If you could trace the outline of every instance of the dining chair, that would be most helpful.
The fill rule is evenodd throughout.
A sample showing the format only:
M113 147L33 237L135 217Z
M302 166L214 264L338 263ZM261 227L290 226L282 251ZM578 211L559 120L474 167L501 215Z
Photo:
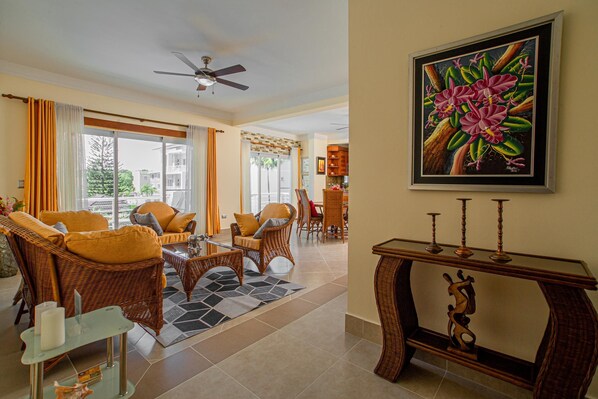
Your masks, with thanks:
M300 193L299 194L299 189L295 189L295 191L297 199L297 207L298 211L297 222L296 232L299 237L302 231L304 227L303 215L303 211Z
M326 240L329 234L331 234L338 237L339 233L344 243L345 237L345 219L343 197L343 191L337 190L323 189L323 224L322 228L324 241Z
M318 235L321 229L323 218L321 214L312 214L312 211L309 199L307 195L307 191L304 189L299 189L299 193L301 201L302 217L302 229L305 229L307 232L307 238L309 238L310 234L315 233Z

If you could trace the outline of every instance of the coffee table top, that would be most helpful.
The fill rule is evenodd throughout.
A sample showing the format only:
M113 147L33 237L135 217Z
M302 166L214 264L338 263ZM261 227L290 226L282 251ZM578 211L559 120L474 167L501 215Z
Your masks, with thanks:
M222 254L229 253L233 251L240 251L230 246L222 243L218 243L213 241L201 241L201 250L198 256L194 257L190 257L187 248L187 243L179 243L169 244L163 245L163 250L171 255L177 256L186 259L193 259L200 258L217 254Z

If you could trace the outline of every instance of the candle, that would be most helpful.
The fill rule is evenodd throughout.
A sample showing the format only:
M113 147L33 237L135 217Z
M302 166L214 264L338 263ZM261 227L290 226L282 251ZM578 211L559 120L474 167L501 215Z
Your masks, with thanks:
M46 311L50 309L53 309L57 307L57 302L53 301L47 301L49 302L44 302L35 306L35 312L34 321L35 319L34 334L36 335L40 335L41 331L41 325L42 323L41 318L41 314Z
M40 342L42 351L49 350L61 346L65 343L65 310L63 307L53 308L42 313L41 319L42 321Z

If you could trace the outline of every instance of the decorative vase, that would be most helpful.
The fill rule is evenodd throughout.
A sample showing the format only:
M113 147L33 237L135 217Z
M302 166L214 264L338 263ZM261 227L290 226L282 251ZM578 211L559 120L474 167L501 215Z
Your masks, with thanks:
M0 233L0 278L12 277L17 274L18 268L15 259L9 246L5 235Z

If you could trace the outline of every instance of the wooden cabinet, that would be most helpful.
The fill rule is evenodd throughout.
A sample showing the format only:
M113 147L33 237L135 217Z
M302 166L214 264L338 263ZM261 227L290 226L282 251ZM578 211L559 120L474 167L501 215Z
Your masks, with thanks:
M348 148L336 145L331 145L327 147L327 170L328 176L349 176L349 157Z

